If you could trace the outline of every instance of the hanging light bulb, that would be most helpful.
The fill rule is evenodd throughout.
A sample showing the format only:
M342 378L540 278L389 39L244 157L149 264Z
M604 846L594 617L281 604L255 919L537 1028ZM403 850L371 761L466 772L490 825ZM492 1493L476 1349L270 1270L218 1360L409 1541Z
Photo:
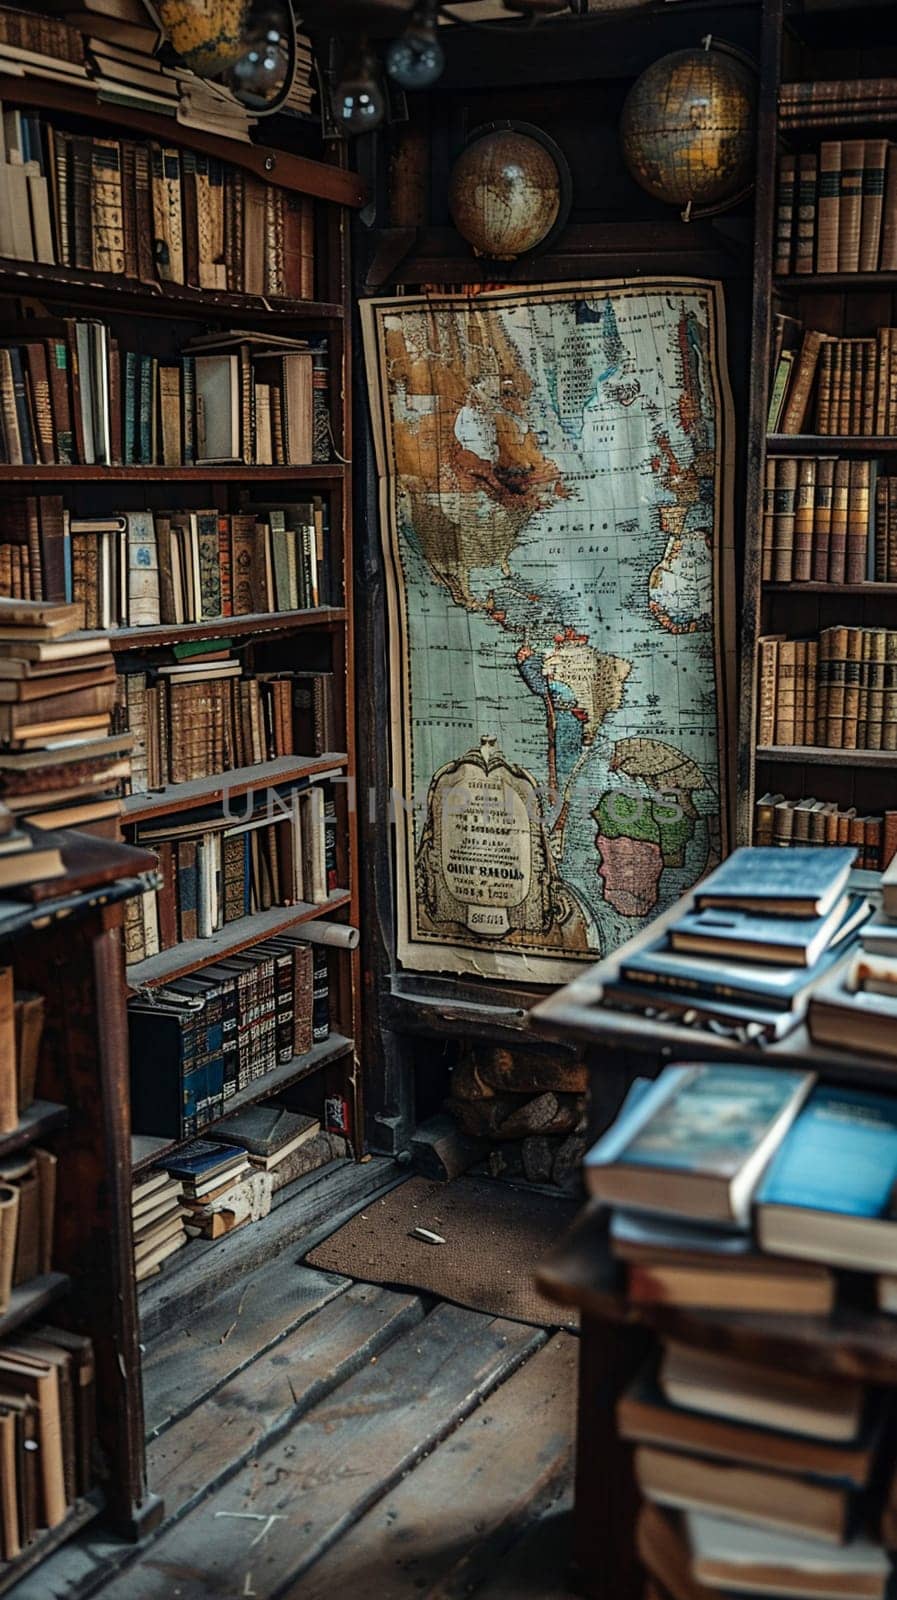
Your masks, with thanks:
M339 79L333 93L333 108L337 123L346 135L358 135L375 130L382 122L385 111L385 99L378 80L375 57L363 46L357 55L348 62Z
M404 33L390 43L386 53L386 63L389 74L400 87L410 91L428 88L438 80L444 70L445 60L443 48L438 37L437 17L439 0L423 0Z

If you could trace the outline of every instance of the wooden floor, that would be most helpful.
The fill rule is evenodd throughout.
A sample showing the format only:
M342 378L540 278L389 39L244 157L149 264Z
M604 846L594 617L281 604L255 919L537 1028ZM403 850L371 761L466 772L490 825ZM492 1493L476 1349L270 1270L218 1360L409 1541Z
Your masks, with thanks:
M21 1600L213 1600L331 1600L358 1595L378 1600L447 1599L475 1594L481 1600L558 1600L564 1595L572 1456L577 1338L556 1333L304 1268L298 1259L308 1246L283 1210L280 1242L269 1227L266 1260L231 1283L224 1252L218 1290L209 1301L157 1292L145 1318L145 1383L151 1487L165 1498L166 1518L158 1533L137 1550L95 1535L64 1551L8 1593ZM318 1238L363 1204L358 1167L346 1176L352 1193ZM372 1191L396 1181L395 1168L385 1162L368 1173Z

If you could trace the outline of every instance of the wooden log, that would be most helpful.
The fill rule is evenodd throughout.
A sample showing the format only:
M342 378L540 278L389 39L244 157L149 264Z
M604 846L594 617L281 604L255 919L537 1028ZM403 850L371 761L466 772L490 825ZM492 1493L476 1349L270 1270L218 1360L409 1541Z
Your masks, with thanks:
M471 1056L462 1060L451 1074L451 1095L453 1099L476 1101L495 1098L496 1091L481 1071L475 1058Z
M485 1147L482 1141L464 1133L450 1114L444 1113L429 1120L418 1128L411 1141L410 1147L413 1169L423 1176L440 1181L448 1181L460 1175L484 1157Z
M585 1134L573 1133L563 1140L555 1152L551 1176L554 1183L560 1188L572 1193L579 1193L582 1187L582 1164L587 1146L587 1140Z
M517 1103L510 1097L498 1097L488 1101L471 1101L448 1099L445 1103L446 1108L456 1120L464 1133L474 1137L494 1135L498 1132L500 1126L517 1108Z
M489 1175L495 1178L512 1178L525 1176L523 1162L521 1143L516 1141L496 1146L489 1152L488 1163Z
M529 1183L548 1184L551 1180L553 1160L555 1152L552 1144L546 1136L535 1135L524 1139L521 1146L521 1153L524 1173Z
M583 1113L583 1106L579 1096L559 1096L549 1092L526 1101L495 1127L500 1138L524 1137L536 1133L566 1134L575 1130Z
M589 1087L588 1072L584 1062L575 1062L564 1058L496 1048L478 1050L476 1056L479 1078L500 1093L522 1093L535 1094L545 1092L585 1094Z

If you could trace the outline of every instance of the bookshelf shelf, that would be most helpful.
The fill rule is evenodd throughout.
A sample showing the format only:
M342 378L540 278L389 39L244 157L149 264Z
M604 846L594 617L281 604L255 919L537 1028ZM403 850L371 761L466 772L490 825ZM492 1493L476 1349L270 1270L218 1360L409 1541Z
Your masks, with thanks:
M38 287L42 299L62 299L70 303L100 304L105 312L133 313L200 318L204 321L214 317L278 321L284 317L310 324L336 323L342 320L342 307L335 303L273 298L205 289L167 283L152 283L119 275L0 257L0 293L33 295Z
M312 758L299 756L284 757L268 762L169 786L157 792L130 796L124 802L123 823L131 824L219 802L226 797L233 797L307 777L314 777L346 766L347 756L343 753L334 753Z
M780 292L788 294L810 292L828 293L834 291L866 290L891 293L897 286L897 272L876 271L872 272L793 274L776 276L773 280L775 286Z
M86 631L71 636L80 639L107 638L114 653L128 651L138 647L145 649L169 646L182 641L227 638L249 634L254 637L265 633L288 632L303 628L330 627L346 623L348 616L346 607L319 607L305 610L249 614L211 619L199 623L167 624L158 626L119 628L103 633Z
M784 582L765 582L763 588L765 593L799 594L804 593L830 594L849 597L854 596L872 597L879 596L894 596L897 592L897 581L869 581L853 584L806 581Z
M209 938L185 941L127 968L127 980L132 991L152 987L186 975L300 924L332 913L350 904L351 896L347 890L336 890L324 904L299 903L289 906L278 906L225 925Z
M893 769L897 763L897 752L892 751L812 746L773 746L757 746L756 755L757 761L798 763L821 765Z
M71 1280L65 1273L51 1272L33 1279L12 1290L8 1310L0 1316L0 1337L6 1336L23 1323L41 1313L69 1290Z
M94 1490L73 1504L64 1520L52 1529L42 1531L30 1545L13 1561L0 1563L0 1593L4 1593L17 1583L52 1553L96 1519L104 1509L104 1498L100 1490Z
M40 1140L64 1126L68 1117L68 1110L66 1106L36 1099L27 1109L21 1119L17 1128L0 1135L0 1157L5 1156L32 1142Z
M342 482L348 470L343 463L321 463L306 465L276 465L214 464L187 466L141 465L0 465L0 482L27 483L37 486L73 482L213 482L265 483L269 481L331 484Z
M326 1065L351 1053L354 1049L354 1041L338 1033L331 1033L327 1040L314 1047L311 1051L279 1065L270 1072L255 1080L231 1097L222 1116L204 1124L190 1140L169 1140L146 1135L132 1135L132 1168L135 1174L145 1170L195 1137L202 1137L213 1127L237 1111L280 1092Z
M897 454L897 436L841 435L791 435L773 434L767 436L766 445L767 455Z
M162 142L198 150L252 172L268 182L330 202L360 210L367 202L367 188L360 176L342 166L292 154L276 148L224 138L178 123L175 118L99 100L96 95L55 81L0 75L0 102L77 115L111 126L119 132L137 132Z

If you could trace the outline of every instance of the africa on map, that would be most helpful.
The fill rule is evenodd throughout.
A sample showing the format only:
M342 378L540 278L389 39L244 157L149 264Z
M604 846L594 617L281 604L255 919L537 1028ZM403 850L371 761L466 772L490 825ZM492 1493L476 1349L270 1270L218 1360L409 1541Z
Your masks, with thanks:
M366 302L362 308L381 485L382 534L389 577L390 691L400 961L407 967L556 983L612 950L683 893L718 857L726 842L727 681L720 639L733 636L722 615L731 587L731 404L726 373L722 295L718 284L701 280L674 279L568 285Z

